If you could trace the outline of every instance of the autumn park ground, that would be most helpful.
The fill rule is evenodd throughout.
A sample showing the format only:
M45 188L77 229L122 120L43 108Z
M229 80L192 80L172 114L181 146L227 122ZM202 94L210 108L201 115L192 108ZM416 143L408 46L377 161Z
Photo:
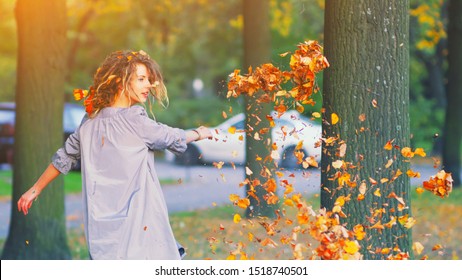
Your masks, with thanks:
M184 212L175 212L170 215L171 224L176 237L187 249L188 254L185 259L189 260L206 259L226 259L230 257L230 252L235 251L239 246L243 246L242 251L245 251L245 259L293 259L293 252L289 246L277 241L277 246L263 246L258 242L267 236L265 228L256 221L243 219L238 223L233 222L233 216L237 213L244 217L244 210L232 205L221 205L199 210ZM413 242L419 242L424 248L419 254L415 254L415 259L444 260L460 259L462 255L462 225L461 221L462 215L462 188L454 189L450 196L442 199L428 192L419 194L412 188L411 201L412 213L417 222L413 228ZM69 227L68 232L68 241L73 259L88 259L86 244L82 227ZM312 245L305 251L314 250L318 244L311 238L309 234L299 235L299 242ZM316 194L306 198L316 211L319 207L319 196ZM296 216L295 211L281 205L280 210L285 211L287 216ZM278 241L279 238L290 233L291 228L287 227L288 232L279 232L272 238ZM4 238L0 242L0 249L3 249ZM243 256L238 254L237 259Z

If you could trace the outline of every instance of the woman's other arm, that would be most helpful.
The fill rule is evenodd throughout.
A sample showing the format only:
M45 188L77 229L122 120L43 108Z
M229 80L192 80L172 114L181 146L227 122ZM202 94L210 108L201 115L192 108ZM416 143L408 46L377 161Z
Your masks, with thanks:
M42 191L44 189L48 186L48 184L61 174L56 168L53 164L49 164L49 165L42 174L39 178L30 189L23 194L17 203L19 211L24 213L24 215L28 215L28 210L31 208L32 204Z

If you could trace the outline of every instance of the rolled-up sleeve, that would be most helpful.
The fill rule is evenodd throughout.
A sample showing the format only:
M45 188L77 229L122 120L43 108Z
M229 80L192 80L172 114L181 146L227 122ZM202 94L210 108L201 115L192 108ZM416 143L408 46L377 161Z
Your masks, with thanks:
M142 138L148 148L152 150L162 150L167 149L175 153L182 153L187 149L186 140L186 133L183 129L175 128L157 122L149 118L144 108L139 106L133 106L130 110L130 114L138 135Z
M80 143L80 137L79 133L80 125L73 134L71 134L65 142L63 146L53 155L52 159L52 163L61 173L66 174L76 165L79 160L81 156ZM89 118L85 117L84 118L81 123L81 125Z

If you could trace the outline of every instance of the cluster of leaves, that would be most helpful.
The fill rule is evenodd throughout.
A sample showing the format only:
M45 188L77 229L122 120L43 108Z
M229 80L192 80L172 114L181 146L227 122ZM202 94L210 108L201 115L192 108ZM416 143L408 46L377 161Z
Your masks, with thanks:
M322 48L317 41L308 41L298 45L298 49L290 56L290 71L282 71L277 67L270 63L264 64L253 71L251 67L246 75L240 75L240 70L236 70L230 75L230 79L228 83L228 92L227 97L237 97L244 93L250 96L261 89L265 94L258 98L258 102L262 102L266 103L271 102L275 103L275 110L281 115L288 110L283 98L291 98L294 100L296 109L302 113L304 104L315 104L311 95L319 90L315 82L315 75L330 65L322 53ZM290 81L293 86L289 91L282 89L282 85ZM283 57L289 54L284 52Z
M249 182L247 178L241 185L263 186L267 192L264 198L268 204L282 203L284 211L276 210L277 219L259 218L258 222L266 231L267 237L257 237L249 231L247 237L250 242L255 242L262 248L275 248L281 245L291 248L293 259L362 259L360 241L366 238L371 230L381 231L399 224L405 228L412 228L417 220L407 214L391 216L387 224L375 219L383 214L386 209L378 209L374 211L371 219L377 221L370 225L357 224L348 228L340 221L347 216L344 212L346 203L353 199L359 201L364 200L366 193L373 191L374 196L382 196L379 188L374 187L379 184L390 184L404 173L399 169L391 173L391 177L378 180L369 177L369 189L366 182L350 176L350 170L358 166L340 159L333 162L329 168L335 169L334 176L329 179L338 182L338 188L348 187L352 189L358 187L359 195L354 198L350 195L337 197L332 211L322 209L317 212L303 200L302 194L295 192L293 185L283 172L275 172L279 179L279 186L284 189L282 200L275 194L278 186L270 171L265 168L267 182ZM228 97L237 97L243 94L252 96L259 91L264 91L258 97L257 102L265 103L274 102L274 108L280 117L288 109L284 102L288 98L292 99L297 109L303 104L312 104L312 94L316 92L315 75L330 65L322 53L322 47L315 41L309 41L298 45L298 49L290 58L290 71L283 71L271 64L264 64L254 70L250 67L248 75L240 75L240 71L236 70L230 76L228 87ZM424 183L424 188L442 197L449 194L452 188L450 175L441 170L437 176ZM424 157L427 153L421 148L412 149L395 145L393 139L384 144L384 150L400 149L402 160L408 160L417 155ZM403 252L396 246L392 248L377 248L375 253L386 255L388 259L409 259L409 252ZM252 187L245 198L235 194L230 196L230 202L244 210L250 206L249 196L255 196ZM319 139L326 145L339 145L336 155L343 159L347 147L345 142L334 137L327 139ZM242 259L250 258L245 250L248 246L243 242L239 242L230 252L229 259L236 259L238 255ZM309 157L305 156L298 146L294 154L305 169L311 166L317 167L317 163ZM398 202L398 212L408 207L403 198L392 192L386 196ZM240 214L235 214L233 220L235 224L243 223L243 229L256 223L249 218L244 224ZM313 248L311 243L302 241L306 234L317 241L317 245ZM332 113L329 125L336 125L340 119L337 114ZM406 174L410 177L421 177L418 172L407 170ZM293 86L290 90L283 90L281 85L290 81ZM285 208L295 210L295 218L289 215ZM391 158L384 167L388 168L394 163ZM423 251L418 242L413 247ZM251 174L252 170L246 169L247 174ZM279 159L272 154L271 159ZM289 178L296 176L290 173ZM365 115L359 118L365 120ZM373 103L374 108L378 105Z
M411 16L416 18L420 27L421 27L419 37L420 38L416 45L417 49L422 50L433 50L440 40L446 38L446 34L442 20L440 15L441 1L427 1L428 3L424 3L420 5L414 9L411 9L410 14Z

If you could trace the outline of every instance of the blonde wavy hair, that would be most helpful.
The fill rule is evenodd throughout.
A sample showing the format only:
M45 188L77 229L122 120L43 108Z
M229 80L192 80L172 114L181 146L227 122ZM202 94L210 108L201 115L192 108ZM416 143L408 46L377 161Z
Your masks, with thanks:
M153 86L149 94L164 107L167 107L169 103L167 92L159 66L148 54L142 51L121 50L123 51L116 51L107 56L96 72L93 79L93 84L90 88L89 93L85 99L84 104L90 117L94 116L103 108L111 106L117 97L117 93L124 94L130 94L130 81L132 76L136 74L136 64L142 64L146 66L149 76L149 81ZM152 114L152 101L148 98L150 108Z

